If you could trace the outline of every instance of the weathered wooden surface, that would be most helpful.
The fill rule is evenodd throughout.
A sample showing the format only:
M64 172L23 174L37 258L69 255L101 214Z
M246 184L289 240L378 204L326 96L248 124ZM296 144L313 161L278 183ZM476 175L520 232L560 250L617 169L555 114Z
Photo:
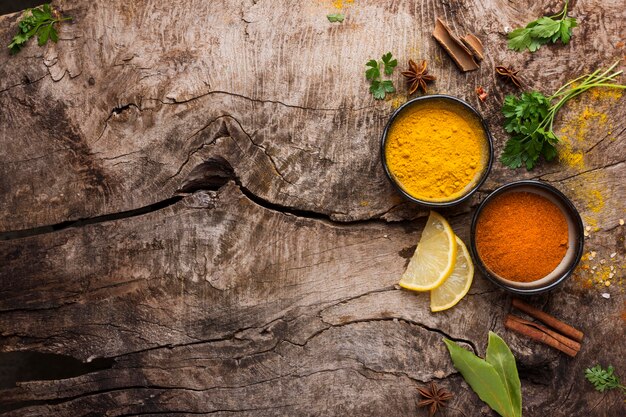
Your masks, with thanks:
M32 45L13 58L0 51L0 284L0 367L21 382L0 389L0 409L10 416L263 415L427 415L416 407L416 387L433 378L455 393L447 416L490 415L453 368L441 339L445 334L484 355L488 329L503 335L517 357L522 379L525 416L621 416L626 411L619 393L598 394L582 379L585 366L613 364L626 378L624 355L624 230L617 222L626 215L625 99L586 96L563 111L558 126L577 119L587 106L606 115L591 122L577 143L570 127L572 147L585 152L584 163L550 163L532 172L511 171L496 163L487 183L469 203L443 212L465 241L473 208L490 189L515 178L542 178L570 196L593 229L586 246L616 268L612 286L588 285L585 270L554 292L530 301L582 329L587 334L580 356L573 360L504 330L502 321L509 309L509 297L478 275L468 296L456 307L440 314L429 313L427 297L394 288L422 228L425 211L402 200L385 178L378 158L379 136L394 104L407 98L398 72L393 76L401 92L393 101L374 102L362 73L366 60L392 50L403 67L408 59L428 59L437 80L432 90L465 98L487 116L499 152L505 140L498 107L511 88L495 78L492 67L504 63L520 68L529 87L549 92L570 78L620 58L625 14L622 0L576 2L572 13L582 21L570 45L545 47L532 56L506 50L504 31L540 16L547 8L529 1L392 2L358 1L344 6L345 23L329 25L326 14L337 10L330 2L155 2L91 1L61 2L60 7L76 21L62 26L60 43L42 48ZM487 58L477 72L461 74L430 37L436 15L445 18L455 30L475 32L486 44ZM0 44L9 44L18 15L0 16ZM50 370L61 357L79 364L76 370ZM482 86L491 94L484 104L476 98L475 87ZM15 370L19 361L31 371Z

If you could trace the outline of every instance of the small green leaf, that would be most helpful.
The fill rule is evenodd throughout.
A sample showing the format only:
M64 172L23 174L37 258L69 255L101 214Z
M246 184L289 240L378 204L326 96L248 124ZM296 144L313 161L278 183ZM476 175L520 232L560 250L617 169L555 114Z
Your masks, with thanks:
M373 81L370 87L370 91L373 95L374 99L375 99L379 100L384 99L386 93L385 92L385 88L381 82L379 81Z
M495 411L503 417L514 417L516 416L499 375L494 366L458 345L454 342L444 338L444 341L448 349L455 367L462 375L465 380L481 399L486 403Z
M396 91L392 81L390 80L386 80L382 82L382 85L386 93L392 93Z
M546 142L543 146L542 150L542 154L546 161L552 161L557 155L557 151L555 147L555 146L550 143Z
M520 52L529 47L531 40L530 30L525 28L519 28L514 30L508 34L508 47L513 50Z
M52 16L48 13L45 13L44 11L37 8L31 10L32 14L36 19L41 21L51 17Z
M339 22L343 22L344 18L345 18L343 14L339 13L334 13L336 14L329 14L327 15L327 19L332 23Z
M384 64L384 72L387 76L392 74L394 69L397 65L397 60L395 59L391 60L392 56L391 52L386 53L388 54L383 55L382 59Z
M38 41L38 46L42 46L46 44L48 40L50 35L50 31L52 27L51 23L50 25L46 25L40 28L37 33Z
M380 72L378 68L376 67L375 67L367 70L366 71L366 79L370 80L374 80L380 78Z
M50 40L51 40L55 43L57 43L59 38L58 39L58 34L55 28L51 25L50 28Z
M522 407L521 384L518 373L514 356L505 342L496 334L490 331L488 345L485 360L493 366L499 375L507 392L511 407L514 412L513 416L521 417L522 413Z
M537 20L537 25L532 28L530 33L533 37L544 38L548 38L558 32L560 27L560 21L556 21L549 17L543 17Z

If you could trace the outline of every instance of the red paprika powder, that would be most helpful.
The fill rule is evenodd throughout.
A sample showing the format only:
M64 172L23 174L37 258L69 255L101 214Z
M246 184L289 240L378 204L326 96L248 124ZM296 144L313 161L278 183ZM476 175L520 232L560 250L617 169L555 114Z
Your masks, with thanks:
M476 224L476 248L480 257L487 268L504 279L520 282L531 282L544 277L554 270L562 260L568 248L568 226L566 218L560 208L546 197L531 192L509 192L497 196L484 207Z

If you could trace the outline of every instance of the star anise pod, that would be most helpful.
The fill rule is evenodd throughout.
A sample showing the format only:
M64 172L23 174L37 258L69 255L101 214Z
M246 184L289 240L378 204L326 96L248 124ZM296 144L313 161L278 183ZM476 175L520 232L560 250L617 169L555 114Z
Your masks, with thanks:
M417 403L419 407L429 407L429 416L432 417L437 411L445 406L445 402L452 398L454 395L443 388L439 388L434 381L431 381L430 386L417 388L419 392L424 398Z
M507 78L509 80L516 86L519 88L522 88L522 84L520 80L517 75L520 71L515 71L512 67L496 66L495 69L496 73Z
M418 88L422 90L426 94L426 81L432 81L436 80L436 77L428 74L427 68L427 64L426 60L422 60L421 64L418 66L413 60L409 60L409 70L400 73L407 78L407 82L409 85L409 94L413 94Z

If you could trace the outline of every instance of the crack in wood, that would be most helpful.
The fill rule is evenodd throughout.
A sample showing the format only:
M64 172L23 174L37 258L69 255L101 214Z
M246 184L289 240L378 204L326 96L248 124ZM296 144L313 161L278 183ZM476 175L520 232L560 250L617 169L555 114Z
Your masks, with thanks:
M277 100L259 99L236 93L219 90L212 90L184 100L169 99L172 101L165 101L160 98L148 98L145 100L156 101L166 105L173 105L184 104L212 95L226 95L241 98L253 102L265 104L274 104L286 107L309 111L324 111L328 112L345 111L360 111L370 109L377 106L375 105L371 105L358 108L319 108L296 105L286 103Z
M38 235L51 233L71 228L78 228L93 224L106 222L135 217L150 213L173 205L183 199L183 196L176 196L142 207L121 212L74 220L70 220L50 225L40 226L34 228L0 232L0 241L13 240Z

